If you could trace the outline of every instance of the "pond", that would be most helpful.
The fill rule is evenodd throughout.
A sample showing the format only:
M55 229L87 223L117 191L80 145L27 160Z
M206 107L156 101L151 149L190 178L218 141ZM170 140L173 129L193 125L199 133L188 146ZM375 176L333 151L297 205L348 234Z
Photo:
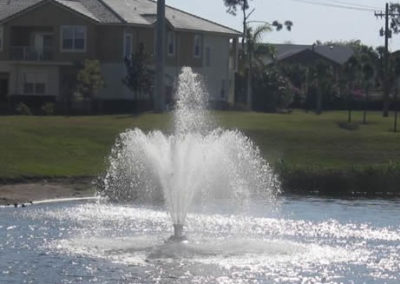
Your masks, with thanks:
M221 202L197 209L187 217L185 231L188 241L183 243L166 242L172 231L170 218L163 208L113 204L96 201L83 201L44 203L22 208L0 208L0 283L182 283L195 282L250 283L277 282L281 283L318 282L334 283L339 282L375 282L400 283L400 204L398 200L347 200L306 197L279 197L277 208L269 208L263 201L251 202L243 212Z

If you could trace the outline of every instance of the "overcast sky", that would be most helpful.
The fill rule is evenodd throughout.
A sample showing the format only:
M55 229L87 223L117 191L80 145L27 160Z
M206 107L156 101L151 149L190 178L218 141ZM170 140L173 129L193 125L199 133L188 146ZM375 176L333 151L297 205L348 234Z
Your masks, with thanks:
M252 0L250 3L252 7L256 9L249 21L255 20L272 22L274 20L282 21L291 20L294 24L292 32L283 31L279 32L272 32L265 36L264 41L272 43L282 43L289 42L299 44L311 44L318 40L323 41L360 39L363 43L374 46L384 45L384 39L379 36L379 30L384 24L384 19L377 19L374 15L374 11L384 10L385 6L385 1L381 0ZM236 17L226 13L226 8L223 3L223 0L166 0L166 4L192 13L238 30L242 30L240 14ZM391 50L395 50L400 49L400 35L394 35L389 44ZM357 9L345 9L343 6L351 7ZM341 6L341 8L332 6Z

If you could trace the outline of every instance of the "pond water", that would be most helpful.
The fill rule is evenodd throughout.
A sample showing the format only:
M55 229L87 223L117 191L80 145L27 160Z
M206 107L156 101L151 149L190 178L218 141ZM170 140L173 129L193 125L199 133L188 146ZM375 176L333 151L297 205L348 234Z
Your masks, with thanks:
M185 231L189 241L185 243L171 243L165 242L172 233L170 218L162 208L107 204L99 202L81 201L40 204L22 208L0 208L0 283L216 283L302 283L373 282L400 283L400 204L398 200L345 200L299 197L280 197L276 209L269 209L263 201L251 202L245 211L235 210L218 202L205 208L197 208L194 213L188 215Z

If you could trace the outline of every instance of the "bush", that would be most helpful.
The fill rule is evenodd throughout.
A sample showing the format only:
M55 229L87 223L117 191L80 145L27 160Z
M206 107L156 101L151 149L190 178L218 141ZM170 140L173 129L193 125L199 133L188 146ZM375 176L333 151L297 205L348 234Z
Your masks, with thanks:
M270 68L259 72L255 72L253 80L253 92L254 98L253 105L255 110L260 111L275 112L280 110L287 109L293 101L294 95L294 89L291 84L290 81L275 68Z
M41 108L41 109L45 115L53 115L55 112L55 104L53 103L47 102L49 103L44 104Z
M19 103L16 108L16 112L21 115L32 115L31 109L27 105L23 103Z

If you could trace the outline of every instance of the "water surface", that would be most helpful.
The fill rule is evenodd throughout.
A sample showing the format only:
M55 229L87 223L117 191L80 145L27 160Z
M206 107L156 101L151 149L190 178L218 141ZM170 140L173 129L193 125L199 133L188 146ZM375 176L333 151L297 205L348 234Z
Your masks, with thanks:
M282 283L323 282L330 283L347 282L373 282L400 283L400 206L398 200L347 200L293 197L279 198L279 209L269 209L263 201L251 202L244 211L217 202L188 215L186 232L189 242L185 244L173 244L164 242L172 232L169 217L162 208L104 204L86 201L35 205L25 208L0 208L0 283L186 283L190 282L251 283L277 282Z

